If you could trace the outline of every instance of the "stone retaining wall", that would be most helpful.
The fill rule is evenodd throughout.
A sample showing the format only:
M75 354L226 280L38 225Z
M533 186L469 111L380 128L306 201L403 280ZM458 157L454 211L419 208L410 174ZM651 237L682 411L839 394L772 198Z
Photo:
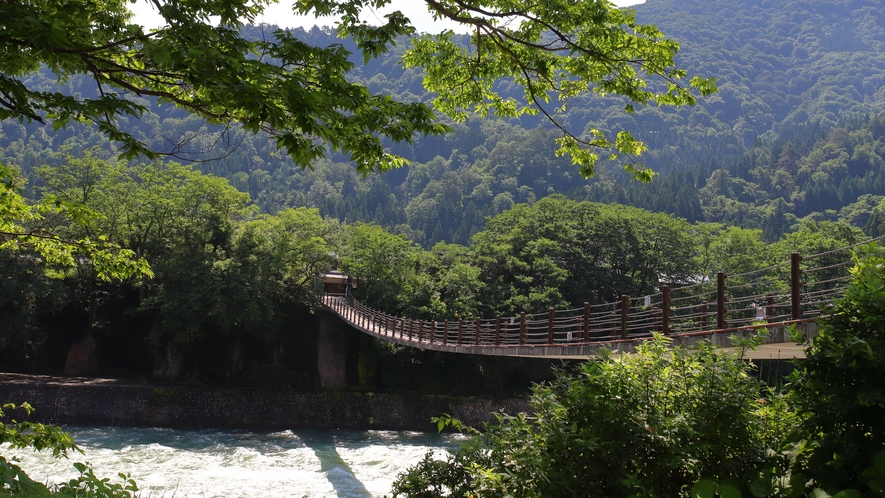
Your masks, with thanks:
M439 396L340 392L292 392L272 390L228 390L200 387L162 387L109 383L62 383L33 380L12 379L9 375L0 375L0 403L29 403L36 408L30 420L57 425L67 425L280 430L316 429L320 430L355 429L435 431L436 427L430 423L431 417L448 414L473 427L478 427L485 421L493 420L495 412L515 413L528 411L528 401L524 398L456 398Z

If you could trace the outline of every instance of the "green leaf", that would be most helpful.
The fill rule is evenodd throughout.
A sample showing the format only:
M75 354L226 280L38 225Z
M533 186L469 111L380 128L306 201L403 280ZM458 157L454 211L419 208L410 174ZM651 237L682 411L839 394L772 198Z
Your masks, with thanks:
M720 484L718 491L720 498L741 498L742 494L739 488L726 484Z
M699 479L691 488L690 492L692 498L715 498L716 492L719 486L716 482L708 479Z
M873 462L875 468L883 475L885 475L885 451L881 451L875 455Z
M760 477L750 483L749 488L752 495L759 498L764 498L770 496L774 491L770 478L764 477Z

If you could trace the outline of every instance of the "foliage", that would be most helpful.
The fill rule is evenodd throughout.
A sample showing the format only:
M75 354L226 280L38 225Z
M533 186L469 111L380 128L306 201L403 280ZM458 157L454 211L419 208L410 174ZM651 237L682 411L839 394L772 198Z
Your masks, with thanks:
M404 237L391 234L378 225L357 223L346 227L345 244L339 265L344 273L357 280L356 295L368 306L394 313L398 312L400 307L409 301L409 296L415 289L415 274L418 258L418 248Z
M0 118L52 124L56 131L72 122L90 122L111 139L121 144L127 158L140 154L157 157L161 151L152 150L138 136L122 128L127 117L142 117L149 108L142 97L153 97L226 127L237 125L252 133L264 131L302 168L326 154L326 146L350 155L362 174L404 165L404 158L385 152L381 138L410 143L416 134L440 134L449 130L424 103L398 100L346 78L354 65L340 42L324 47L311 45L280 29L256 38L243 37L239 29L260 17L269 1L213 0L195 3L158 1L154 3L166 24L152 32L131 22L126 2L33 0L3 6L4 47L10 55L0 60ZM539 9L527 6L514 10L505 2L490 1L470 8L436 1L427 4L434 13L477 28L476 50L481 53L466 70L481 93L465 93L444 85L432 75L440 68L451 68L453 45L449 37L420 37L405 63L428 66L427 86L440 94L439 110L457 116L474 105L488 111L485 101L492 98L497 114L521 114L509 100L497 99L491 88L498 79L514 76L526 90L529 105L539 108L553 90L568 98L596 84L599 92L621 95L633 104L694 104L693 92L677 84L687 73L673 66L678 44L664 38L656 28L636 24L629 12L621 12L606 2L595 2L564 17L557 8ZM366 63L390 50L398 36L412 36L415 30L399 11L389 15L382 26L373 27L359 21L359 11L385 5L385 0L299 0L293 7L302 14L339 15L338 35L353 38ZM626 133L607 141L595 133L587 140L579 133L567 133L561 147L590 175L595 155L580 146L599 147L623 154L638 154L643 147ZM96 84L83 98L33 85L27 78L45 65L64 83L82 73ZM716 90L713 81L694 77L687 85L706 95ZM558 34L558 47L548 46L541 39L541 30ZM524 19L518 29L496 21L500 16ZM662 90L645 90L646 79L661 79ZM509 68L494 60L498 53L511 53ZM165 152L174 155L187 140L186 135ZM573 57L558 55L565 48ZM495 12L491 19L477 14Z
M73 223L82 227L90 224L97 214L82 205L52 196L32 205L21 195L21 177L11 168L0 163L0 251L14 251L32 255L45 261L49 267L62 268L74 266L83 259L90 261L100 279L106 280L127 278L136 275L152 275L144 259L136 258L134 253L108 241L104 236L65 239L51 229L54 220L60 217L68 217Z
M792 379L786 396L749 378L749 367L735 355L717 352L705 342L695 351L669 347L662 337L641 346L636 355L604 355L570 373L561 372L554 382L533 388L533 415L504 415L444 461L426 457L395 482L394 493L408 496L687 496L706 498L808 496L850 498L882 495L885 470L882 369L882 306L885 289L885 261L878 246L871 246L859 257L844 297L836 301ZM759 344L757 338L737 341L738 351ZM459 425L446 416L435 419L440 428Z
M425 70L425 87L438 95L433 105L458 121L465 121L470 111L481 116L513 117L540 112L553 119L547 107L552 98L561 102L554 112L564 112L570 100L591 89L601 95L611 94L626 97L625 112L634 113L634 104L644 106L650 103L678 106L696 104L696 98L679 84L687 72L673 67L678 44L665 38L656 27L637 25L633 11L616 9L606 2L547 2L514 9L509 2L486 1L479 5L445 1L431 3L436 16L469 25L473 31L470 47L458 46L452 32L418 37L404 56L405 67L420 66ZM557 140L557 155L569 154L585 178L592 176L598 153L581 149L587 146L613 151L614 155L637 155L646 148L626 131L617 132L615 138L606 137L605 132L598 129L586 130L588 138L580 137L561 126L565 136ZM516 98L502 97L494 88L496 78L510 78L525 90L520 103ZM689 84L705 97L715 92L715 80L693 77ZM653 175L647 170L629 165L625 169L636 178L648 181ZM644 78L661 77L649 89Z
M486 230L476 234L470 247L474 251L488 290L484 298L487 307L505 313L543 309L562 305L579 306L586 301L593 303L614 302L621 294L634 295L650 294L661 284L683 282L693 272L691 256L694 251L688 224L672 217L622 206L608 206L592 203L571 201L558 196L550 196L530 205L521 204L489 220Z
M109 138L120 143L129 158L136 154L159 155L119 126L126 116L139 117L148 109L142 99L129 97L155 97L164 103L176 105L213 122L227 126L237 123L250 132L266 131L302 167L325 153L324 144L349 153L364 171L401 164L399 159L383 152L378 135L408 142L414 133L444 133L426 104L398 102L384 95L372 95L361 85L348 82L343 76L352 66L341 46L312 47L279 30L258 41L244 40L238 30L244 22L253 22L268 3L222 0L195 3L159 2L155 4L167 25L150 32L130 21L131 14L124 0L110 2L37 0L6 5L2 14L5 52L16 55L2 59L0 89L6 98L0 101L0 117L24 121L51 122L55 130L75 121L94 123ZM97 83L92 95L82 98L32 87L24 77L38 71L45 64L64 82L73 75L85 74Z
M582 364L574 373L560 372L555 382L533 388L532 400L533 415L502 415L471 442L448 457L446 464L427 458L398 479L394 486L394 495L443 496L442 489L455 496L678 496L704 475L722 479L740 479L765 458L767 448L778 448L792 420L783 410L769 410L758 382L748 375L748 367L738 356L720 353L707 343L701 343L696 350L668 347L668 339L658 337L640 347L635 355L604 354L601 358Z
M80 474L77 478L60 484L54 494L62 497L83 498L99 497L104 498L133 498L133 492L138 491L137 483L129 475L119 472L117 476L121 482L113 482L108 478L98 478L88 465L78 462L73 465Z
M793 384L797 406L808 416L802 429L815 444L809 448L806 465L809 471L818 477L821 487L828 490L853 487L871 478L863 473L877 454L885 448L885 360L885 314L882 309L885 296L885 259L871 246L869 253L859 258L844 296L835 302L829 319L821 322L819 334L811 343L803 366Z

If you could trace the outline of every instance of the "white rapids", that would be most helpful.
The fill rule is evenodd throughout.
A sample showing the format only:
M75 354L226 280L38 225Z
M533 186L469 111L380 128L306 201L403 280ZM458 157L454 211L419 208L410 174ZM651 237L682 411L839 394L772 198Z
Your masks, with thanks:
M72 462L87 462L93 466L96 475L118 482L117 472L131 474L140 488L139 497L154 498L190 497L211 498L257 497L262 498L293 497L337 497L360 498L389 496L394 479L430 451L441 454L445 448L455 448L464 436L387 431L288 431L269 433L255 433L246 431L186 430L102 427L98 428L66 428L86 454L72 453L68 459L54 459L49 453L18 450L12 454L21 458L20 466L35 480L51 484L66 481L78 475ZM3 445L1 453L9 457L9 448Z

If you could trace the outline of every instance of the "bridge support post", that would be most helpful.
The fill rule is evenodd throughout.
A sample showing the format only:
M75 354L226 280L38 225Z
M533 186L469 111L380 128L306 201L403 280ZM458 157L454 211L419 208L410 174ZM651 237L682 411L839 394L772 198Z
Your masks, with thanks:
M724 272L717 272L717 329L721 330L726 328L725 311L725 292L726 288L725 283L726 276Z
M552 346L554 337L554 308L548 308L548 331L547 344Z
M526 342L526 313L521 311L520 315L519 344L523 346Z
M460 345L462 344L463 326L463 319L459 318L458 322L457 337L457 344Z
M495 334L495 346L499 346L500 344L501 321L501 317L500 315L496 315Z
M589 321L590 305L588 302L584 302L583 317L583 336L584 342L589 342Z
M766 296L766 300L765 315L767 323L772 323L775 321L774 316L774 297L772 293L768 293Z
M802 318L801 299L801 289L802 285L801 280L801 276L802 272L800 266L802 259L799 253L791 253L791 317L794 321Z
M409 318L408 338L411 341L413 338L413 332L414 320L410 319Z
M662 313L663 311L662 320L662 332L665 336L670 334L669 320L670 316L670 290L669 286L665 285L662 288Z
M443 343L445 346L448 342L448 331L449 327L448 324L448 320L444 321Z
M432 321L431 324L430 338L429 343L433 344L435 340L435 336L437 323L436 321Z
M621 339L627 339L627 328L629 301L629 297L626 295L621 295Z
M701 331L705 331L707 329L708 321L708 302L704 301L701 306Z
M474 344L479 346L480 342L480 341L481 319L477 317L476 322L476 332Z

